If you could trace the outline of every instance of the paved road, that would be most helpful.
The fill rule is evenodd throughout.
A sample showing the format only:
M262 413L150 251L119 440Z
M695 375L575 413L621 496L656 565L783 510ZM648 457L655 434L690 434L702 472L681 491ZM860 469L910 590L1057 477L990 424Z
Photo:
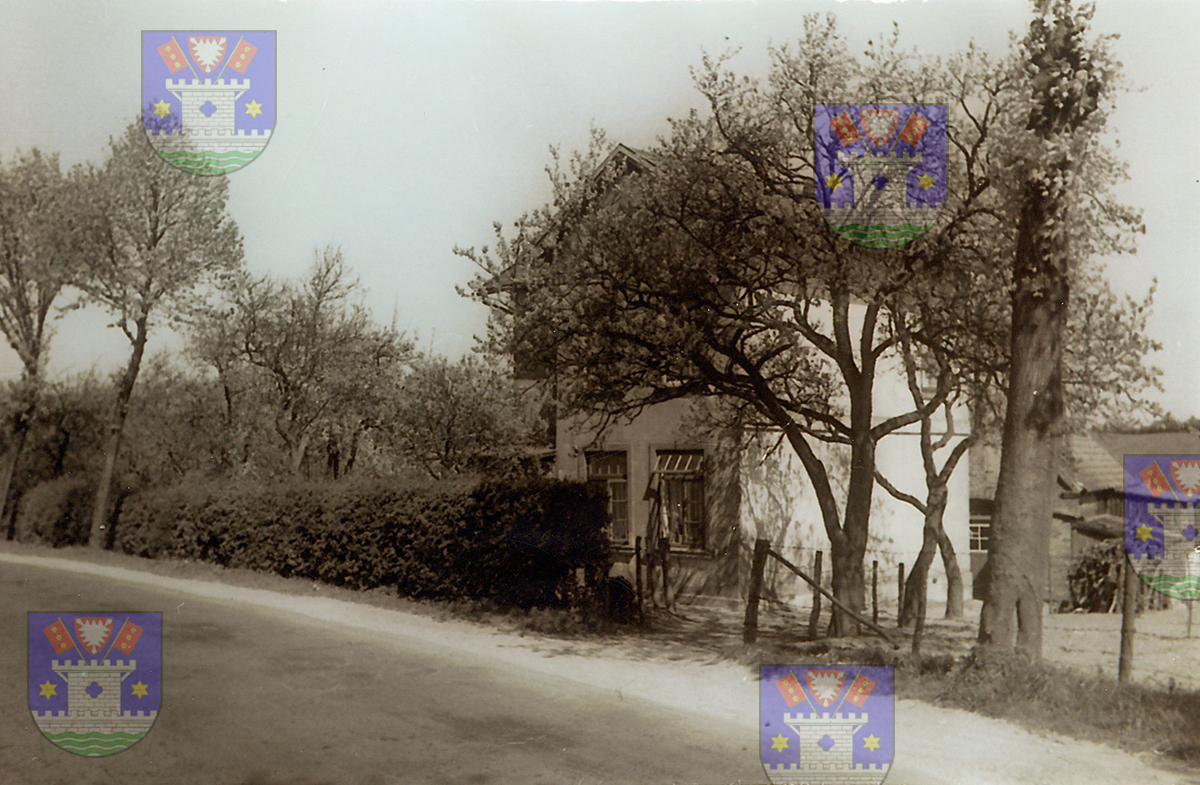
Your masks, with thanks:
M37 566L0 562L0 783L39 784L230 783L236 785L293 785L417 783L578 783L759 782L764 779L752 733L711 717L683 716L659 705L443 648L429 642L324 623L295 615ZM159 718L147 737L127 751L105 759L86 759L57 749L42 737L30 717L26 692L26 612L49 611L161 611L163 615L163 701Z

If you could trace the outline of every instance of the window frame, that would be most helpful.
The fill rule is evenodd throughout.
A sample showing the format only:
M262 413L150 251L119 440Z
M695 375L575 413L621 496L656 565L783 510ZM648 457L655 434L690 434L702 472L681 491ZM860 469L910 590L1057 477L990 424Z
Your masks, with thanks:
M629 456L627 450L601 450L585 452L585 469L588 483L603 487L607 496L606 504L608 514L607 535L614 544L629 544L632 532L632 520L629 493ZM596 471L604 468L609 461L617 470L612 472ZM619 533L622 522L624 530L623 537ZM622 511L624 515L617 515L618 510ZM612 460L619 457L619 463Z
M658 492L658 510L660 526L664 527L671 547L700 551L706 550L708 545L708 507L705 456L703 449L674 449L656 449L653 476Z

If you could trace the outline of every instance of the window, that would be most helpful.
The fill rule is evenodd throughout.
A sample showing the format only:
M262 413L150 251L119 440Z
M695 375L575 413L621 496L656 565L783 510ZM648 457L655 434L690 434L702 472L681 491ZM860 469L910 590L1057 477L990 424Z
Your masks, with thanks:
M986 552L990 541L990 528L994 510L994 500L989 498L972 498L969 502L969 552Z
M664 528L669 537L672 546L701 549L706 546L706 523L703 451L658 451L655 474L658 485Z
M624 543L628 542L630 532L629 517L627 465L626 453L622 451L587 453L588 482L596 484L607 490L610 525L609 535L614 542Z
M985 520L972 519L969 524L969 550L973 552L982 552L987 551L990 538L990 529L991 523L990 518Z

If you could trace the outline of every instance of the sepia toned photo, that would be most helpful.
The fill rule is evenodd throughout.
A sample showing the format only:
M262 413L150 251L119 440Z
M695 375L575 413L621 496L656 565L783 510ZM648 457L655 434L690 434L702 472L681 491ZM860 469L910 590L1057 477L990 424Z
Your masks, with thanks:
M0 784L192 782L225 785L387 785L403 783L658 783L813 785L1200 783L1200 453L1200 373L1193 359L1200 176L1191 129L1200 123L1191 58L1200 7L1164 0L706 1L619 2L260 0L195 4L3 1L8 39L0 58L0 554Z

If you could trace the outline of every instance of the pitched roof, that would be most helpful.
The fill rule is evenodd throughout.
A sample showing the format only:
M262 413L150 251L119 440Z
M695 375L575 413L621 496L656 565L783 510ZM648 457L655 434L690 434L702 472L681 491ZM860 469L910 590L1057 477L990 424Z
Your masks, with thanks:
M1130 434L1126 433L1093 432L1068 436L1069 459L1060 475L1076 491L1124 490L1124 456L1129 455L1185 455L1200 454L1200 436L1193 433L1179 432Z

